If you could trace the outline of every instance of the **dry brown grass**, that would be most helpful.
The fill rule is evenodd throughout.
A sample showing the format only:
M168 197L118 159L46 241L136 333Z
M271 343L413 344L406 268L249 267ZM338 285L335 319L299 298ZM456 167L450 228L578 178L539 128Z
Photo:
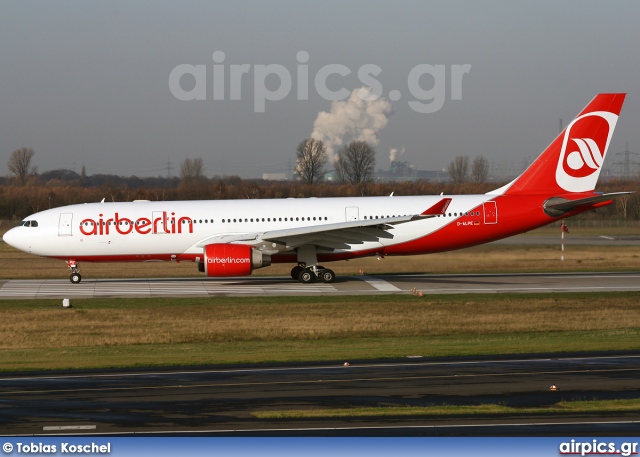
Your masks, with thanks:
M353 338L430 337L452 335L487 335L512 333L563 332L640 328L640 303L638 294L622 294L613 298L606 294L580 295L575 296L567 294L555 298L530 296L525 298L499 296L474 298L420 299L410 296L384 297L370 297L367 304L354 299L321 299L295 303L295 298L287 300L255 299L249 304L246 299L218 305L211 298L184 304L174 298L175 306L156 306L159 300L133 301L141 305L103 309L102 300L75 301L75 308L66 310L59 308L31 309L26 305L22 307L0 306L0 349L15 349L61 347L76 347L187 343L345 339Z
M485 245L463 250L429 255L401 257L388 257L382 260L367 258L324 264L340 275L356 275L361 270L370 274L393 273L433 273L514 272L570 271L610 271L637 270L640 266L640 246L570 246L565 253L565 261L561 263L559 246L533 246ZM84 278L98 278L202 277L193 263L154 262L138 263L93 263L85 262L80 265ZM33 256L14 249L0 242L0 278L13 279L67 278L69 274L64 261ZM277 264L270 267L254 271L254 275L288 275L292 264Z

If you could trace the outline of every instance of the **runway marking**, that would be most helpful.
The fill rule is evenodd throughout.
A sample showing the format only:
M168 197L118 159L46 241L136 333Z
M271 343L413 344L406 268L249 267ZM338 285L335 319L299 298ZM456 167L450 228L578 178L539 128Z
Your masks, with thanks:
M79 430L94 430L97 428L96 425L69 425L67 426L45 426L43 427L43 431L58 431Z
M525 291L538 292L576 291L576 287L556 287L552 286L548 287L524 287L502 288L498 289L487 286L487 288L423 288L422 292L426 294L458 293L471 292L501 293L510 292L523 292ZM622 290L620 287L608 286L586 286L580 287L580 291L601 291L610 290L619 291L640 290L640 285L636 286L626 286ZM410 290L405 290L405 292L410 292Z
M63 380L68 379L113 378L156 376L178 376L200 374L226 374L294 371L327 370L349 370L375 368L395 368L414 367L467 365L490 364L524 363L557 362L615 360L640 359L640 355L613 355L611 356L587 357L566 357L552 358L479 360L463 361L437 362L386 363L351 365L347 368L342 365L331 365L309 366L278 368L219 369L215 370L181 371L154 371L138 373L90 374L49 376L9 377L0 378L0 382L5 381Z
M587 291L592 292L614 290L640 291L640 281L624 286L600 286L588 284L595 279L624 280L628 283L640 277L636 272L624 273L604 273L524 274L520 273L508 274L410 275L402 274L385 277L369 276L351 276L336 289L333 285L324 283L302 284L288 280L283 277L273 277L220 280L191 278L163 279L156 278L142 279L111 279L89 280L75 286L66 280L14 280L0 281L0 298L32 299L47 298L142 297L204 296L233 295L245 296L330 294L347 295L354 294L367 295L379 293L411 293L401 287L407 286L406 279L413 279L424 294L469 293L488 293L507 292L512 293L533 292ZM463 282L468 278L519 278L520 286L512 284L498 286L491 284L469 287ZM351 289L349 281L365 281L370 286L370 290ZM453 280L461 283L461 287L451 287L451 283L440 283L442 279ZM544 281L551 284L546 286L537 286L534 281ZM394 280L403 279L403 285L393 284ZM573 287L562 283L564 279L569 280Z
M88 281L76 285L64 280L45 280L39 281L9 280L0 286L0 298L63 298L129 296L149 297L186 295L193 296L238 295L250 294L254 295L334 293L339 291L330 284L318 283L307 285L295 282L287 283L261 284L241 283L225 281L188 280L184 281L170 281L136 280L127 280L117 281L112 280Z
M357 278L367 283L371 286L380 291L391 292L402 292L402 290L385 280L376 277L366 276L358 276Z
M573 273L464 273L448 274L444 273L432 274L402 274L402 273L390 275L395 277L431 279L448 278L493 277L514 277L537 278L541 277L558 278L591 278L595 277L602 278L638 278L640 275L636 272L577 272Z
M527 372L493 373L420 376L366 378L332 379L284 381L260 382L218 383L179 385L120 387L77 389L21 390L0 392L0 396L9 395L49 394L73 392L78 393L88 392L127 391L138 391L168 389L181 389L238 387L255 386L267 386L309 384L329 384L354 382L407 381L439 379L481 378L515 376L550 375L592 373L612 373L640 371L640 367L625 369L592 369L574 370Z
M142 431L110 432L94 432L90 435L110 436L127 435L154 435L161 434L166 435L199 434L209 433L213 434L234 433L267 433L282 432L347 431L382 430L423 429L469 428L512 427L568 426L585 425L631 425L640 424L640 421L625 421L614 420L610 421L582 421L560 422L555 421L545 422L541 421L533 422L510 423L502 422L475 424L442 424L408 425L361 426L327 427L272 428L225 429L187 430L164 430ZM33 434L16 434L14 435L2 435L9 437L33 436ZM56 434L42 434L41 436L59 436ZM74 436L73 432L68 434Z

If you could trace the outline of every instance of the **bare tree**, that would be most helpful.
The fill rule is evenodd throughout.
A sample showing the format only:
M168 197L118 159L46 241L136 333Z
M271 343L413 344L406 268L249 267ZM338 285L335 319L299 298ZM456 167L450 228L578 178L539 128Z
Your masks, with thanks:
M186 158L181 164L180 172L182 180L195 180L199 179L203 177L204 170L203 159L199 158L194 159Z
M199 199L204 199L208 198L208 183L206 178L204 175L204 167L202 158L191 159L187 157L181 164L180 170L181 180L178 189L178 194L179 198L192 200Z
M25 184L29 176L36 173L37 167L30 165L35 152L32 148L23 147L12 152L7 165L10 172L14 174L20 185Z
M327 159L326 146L323 141L312 138L308 138L300 143L296 149L296 163L295 173L299 175L301 179L311 185L323 178L323 168Z
M352 141L338 151L338 156L333 163L338 179L342 182L349 182L352 184L359 184L367 182L372 179L375 165L375 149L367 143L363 141Z
M620 212L623 218L623 219L627 219L629 199L629 195L626 195L616 200L616 206L617 208Z
M338 154L333 162L333 166L335 171L335 176L338 183L343 184L347 183L349 181L347 173L347 165L345 156L342 154Z
M463 184L468 180L469 160L469 156L458 156L448 165L448 171L451 178L455 184Z
M481 155L476 157L473 161L471 171L471 178L473 182L478 183L483 183L487 181L489 173L489 164L488 159Z

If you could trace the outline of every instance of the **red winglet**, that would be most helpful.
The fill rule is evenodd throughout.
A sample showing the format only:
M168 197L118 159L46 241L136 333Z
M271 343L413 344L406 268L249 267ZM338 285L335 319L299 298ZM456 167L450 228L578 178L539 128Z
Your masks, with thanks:
M423 216L433 216L445 214L446 211L449 205L452 200L451 198L444 198L420 214Z

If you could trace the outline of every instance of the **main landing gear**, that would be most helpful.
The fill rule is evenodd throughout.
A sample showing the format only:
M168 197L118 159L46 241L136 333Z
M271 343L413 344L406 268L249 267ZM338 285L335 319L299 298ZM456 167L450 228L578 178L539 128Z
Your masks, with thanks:
M333 283L336 277L333 271L322 266L315 265L308 267L301 265L296 265L291 271L291 277L300 281L301 283L306 284L317 281L321 281L325 283Z
M325 283L332 283L335 279L335 273L331 270L319 265L318 264L315 245L304 245L297 248L297 265L291 271L291 277L300 281L301 283L306 284L316 281L321 281Z
M80 283L82 278L80 274L78 266L76 261L74 260L68 260L67 263L68 267L71 271L70 278L71 283L76 284Z

